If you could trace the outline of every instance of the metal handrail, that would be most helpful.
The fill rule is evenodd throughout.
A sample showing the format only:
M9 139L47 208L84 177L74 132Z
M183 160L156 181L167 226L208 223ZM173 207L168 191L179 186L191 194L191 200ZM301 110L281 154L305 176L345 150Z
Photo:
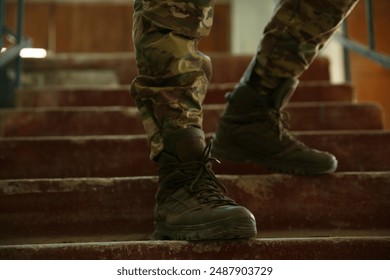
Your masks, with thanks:
M385 67L386 68L390 69L390 56L376 51L376 41L374 23L373 0L365 0L366 14L366 22L368 33L368 44L366 45L353 40L349 38L347 20L344 20L342 27L342 32L335 35L337 40L343 45L345 78L347 81L351 81L350 58L350 51L353 51L368 58L373 61Z
M6 35L12 36L15 40L15 44L9 48L5 51L0 53L0 75L6 75L6 68L9 67L9 64L14 61L14 64L13 64L15 76L13 83L10 87L4 82L0 87L1 92L0 99L0 105L4 106L8 106L12 105L14 98L13 93L14 89L20 86L20 81L22 65L22 61L20 55L20 51L24 48L29 47L33 44L31 40L23 35L24 15L24 5L23 0L18 0L17 21L16 32L14 32L5 26L5 18L6 16L5 11L6 5L5 0L0 0L0 49L1 51L4 45L3 38ZM1 77L5 80L7 77Z

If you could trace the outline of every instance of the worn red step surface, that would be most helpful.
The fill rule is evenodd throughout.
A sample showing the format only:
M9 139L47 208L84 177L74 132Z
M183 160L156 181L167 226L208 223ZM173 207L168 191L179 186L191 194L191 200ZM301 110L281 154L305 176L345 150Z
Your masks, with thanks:
M330 238L319 237L315 238L270 238L230 241L189 242L183 241L152 241L85 243L65 244L28 245L0 246L0 259L86 259L90 260L101 259L151 259L155 260L168 259L246 259L250 260L263 259L351 259L370 259L390 259L390 237L336 237Z
M57 54L53 56L49 56L44 59L24 59L24 73L32 73L37 76L37 84L41 80L45 80L44 76L53 73L54 71L58 73L71 70L83 75L83 71L91 70L95 71L102 70L106 70L111 71L117 78L119 84L128 84L137 76L137 71L135 57L133 53L113 53L108 54ZM210 53L209 55L213 64L212 79L212 83L236 82L240 79L242 74L247 67L252 57L247 55L233 55L230 53ZM330 77L329 70L329 60L324 57L320 57L315 60L307 71L302 75L301 80L329 81ZM64 80L62 84L72 84L71 80ZM40 78L39 74L43 75ZM50 82L48 79L46 82Z
M42 87L24 88L17 91L17 107L45 107L68 106L135 106L129 92L130 85L118 86L95 86L91 85L90 87L49 86ZM332 84L328 82L302 82L299 86L291 99L292 102L351 102L355 100L354 88L349 84ZM231 91L235 84L231 83L226 83L222 84L210 84L203 104L220 104L225 103L225 97L226 92Z
M63 136L106 135L144 134L145 130L139 118L138 110L133 107L126 108L122 107L78 107L76 108L41 108L0 110L0 135L20 137L27 136ZM342 103L297 103L286 107L291 116L290 124L292 130L300 131L305 130L346 130L383 129L383 113L381 107L374 103L362 103L358 104ZM225 105L204 105L204 129L206 133L216 131L217 123Z
M137 235L150 235L153 230L153 212L158 181L156 177L134 177L130 178L100 178L28 180L4 180L0 182L0 244L10 244L33 239L49 240L54 237L66 242L77 236L93 236L89 240L109 235L127 238ZM232 198L252 211L256 218L259 235L275 234L279 236L281 232L305 232L309 234L338 235L344 231L364 231L374 235L390 234L390 220L388 216L390 209L390 172L374 172L370 173L338 173L326 176L302 177L277 174L270 175L228 176L219 176Z
M58 137L24 138L0 138L0 178L52 178L75 177L101 177L156 175L156 164L149 160L149 151L148 141L144 135L137 136L110 136L88 137ZM328 151L336 155L339 162L338 171L385 171L390 170L390 131L325 131L323 132L300 132L295 135L311 147ZM220 165L215 165L215 171L219 174L256 174L263 173L265 169L253 164L235 164L224 162Z

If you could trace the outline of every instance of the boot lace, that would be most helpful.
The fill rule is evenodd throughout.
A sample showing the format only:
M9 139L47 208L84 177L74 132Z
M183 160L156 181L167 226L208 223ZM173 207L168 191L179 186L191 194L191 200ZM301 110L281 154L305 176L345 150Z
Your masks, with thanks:
M223 205L237 205L234 201L227 196L227 189L216 177L214 173L211 169L212 162L220 163L218 159L211 157L212 141L210 140L203 152L202 159L201 161L194 161L182 163L183 162L174 162L166 164L163 168L160 169L161 174L179 174L179 176L172 176L171 178L167 179L171 185L183 186L187 186L191 193L195 195L202 204L207 204L215 207Z
M294 146L301 149L307 149L306 145L301 142L293 135L287 130L290 129L290 115L287 111L283 110L263 107L257 110L254 116L255 120L262 122L264 122L264 118L269 119L277 134L280 141L286 140L290 143L294 143Z
M308 149L306 145L297 139L293 134L288 131L290 128L290 115L287 111L283 110L279 110L273 109L275 110L270 110L271 120L272 118L275 123L275 124L279 137L280 142L284 139L291 143L297 148L303 150L304 150Z
M290 129L290 125L289 123L290 119L290 115L287 111L272 109L274 110L270 110L269 112L271 119L273 122L277 131L279 138L279 140L282 140L283 136L284 135L287 129Z

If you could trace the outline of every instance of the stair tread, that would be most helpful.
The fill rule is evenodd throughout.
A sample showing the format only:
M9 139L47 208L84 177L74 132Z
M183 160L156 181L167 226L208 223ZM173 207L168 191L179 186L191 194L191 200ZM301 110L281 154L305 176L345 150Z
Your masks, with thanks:
M145 135L112 136L106 135L102 136L30 137L6 137L0 138L0 178L15 178L80 177L96 177L135 176L154 175L157 171L156 166L149 158L149 144ZM347 131L311 131L294 133L298 138L309 146L321 150L325 150L335 154L339 161L338 171L383 171L390 170L390 145L390 131L383 130ZM253 164L224 162L219 165L215 165L216 174L257 174L267 172L262 168Z
M26 136L99 135L123 135L144 133L144 128L140 120L138 110L133 107L56 107L52 108L22 108L0 111L0 136ZM384 129L383 114L381 107L375 103L364 102L355 104L341 102L335 103L330 102L326 103L298 103L289 105L286 110L291 116L290 122L291 130L321 130ZM204 131L208 133L216 130L217 124L225 105L204 105Z
M21 237L15 236L8 236L0 239L0 248L6 246L44 244L82 243L118 242L154 241L151 231L143 233L141 232L135 233L131 232L125 233L113 233L115 232L103 234L97 233L70 235L61 234L36 236L27 236L25 235ZM298 230L294 229L290 229L286 230L262 230L258 232L255 238L311 238L354 237L386 237L390 236L390 230L355 230L325 229L321 230L313 229Z
M39 83L44 79L44 83L50 83L53 79L53 75L59 74L64 76L63 84L73 84L72 80L66 72L73 71L76 78L76 83L80 81L80 76L83 72L94 71L93 73L87 73L88 79L92 78L91 82L93 85L93 75L101 71L110 71L106 75L112 74L117 77L112 81L121 84L129 84L138 74L134 53L109 53L105 54L59 54L51 55L43 59L24 59L24 75L33 75L39 82L30 82L30 84ZM209 53L213 65L212 70L212 78L211 82L217 83L224 82L238 82L252 59L252 55L233 55L230 53ZM309 68L302 75L300 80L317 80L330 81L329 64L329 60L325 57L320 56L315 59ZM60 80L54 79L57 84L62 82ZM100 82L97 78L95 84Z
M21 107L32 106L131 106L135 105L129 91L131 85L103 86L91 86L85 87L63 86L52 86L21 88L17 93L17 106ZM351 102L356 99L353 87L350 83L333 84L328 82L301 82L291 99L291 102L317 101L332 102L336 102L340 101ZM226 102L224 96L229 91L233 90L235 83L229 83L215 84L208 85L208 92L205 97L204 104L221 104Z
M0 223L3 229L0 235L0 243L11 240L39 237L49 239L54 237L99 235L104 236L112 234L132 236L150 234L153 230L153 212L158 181L156 176L145 177L111 178L80 178L46 179L0 180ZM221 181L229 191L229 195L239 203L250 209L257 219L259 234L279 231L279 237L284 229L293 232L326 232L336 234L367 231L374 235L390 234L390 221L387 216L390 209L390 171L386 172L364 172L336 173L325 176L304 177L280 174L239 176L218 175Z
M197 259L323 259L390 259L390 236L368 236L366 237L323 237L301 238L256 238L247 240L191 242L183 241L145 241L82 243L0 246L0 259L88 259L92 260L99 259Z

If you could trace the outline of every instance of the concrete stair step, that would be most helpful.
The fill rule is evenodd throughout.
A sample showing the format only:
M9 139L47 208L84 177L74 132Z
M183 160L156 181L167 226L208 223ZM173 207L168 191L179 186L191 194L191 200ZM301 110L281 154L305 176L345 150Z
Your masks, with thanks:
M365 103L355 104L354 88L349 84L330 85L329 60L319 57L301 78L302 82L288 108L292 116L292 130L309 130L295 133L297 137L311 147L334 153L339 161L338 173L325 176L304 177L275 174L253 164L224 162L220 165L214 165L214 170L219 176L235 200L249 208L256 216L259 235L251 240L194 242L178 241L152 241L154 197L157 187L157 166L148 157L150 151L146 137L142 126L129 93L129 84L137 74L134 54L62 54L40 60L28 58L24 63L23 84L28 87L18 92L18 109L1 111L0 129L5 137L0 138L0 259L390 259L390 224L387 213L390 209L390 131L384 131L381 108L377 105ZM248 65L251 57L217 53L210 55L213 62L213 77L205 103L205 111L205 132L213 132L223 106L225 92L230 91ZM318 101L327 103L311 104Z
M60 108L32 108L0 110L0 135L10 137L47 136L74 136L97 135L115 135L144 134L144 128L140 120L138 110L133 107L64 107ZM356 104L331 102L329 103L301 103L288 106L287 110L291 116L290 124L292 130L355 130L384 129L382 108L377 103L362 103ZM204 105L204 131L208 133L216 130L217 124L225 105Z
M28 234L24 236L13 236L0 239L0 247L4 246L17 245L46 244L71 243L102 242L128 242L151 241L157 241L153 239L153 231L135 233L129 232L124 232L119 234L115 232L113 233L106 233L72 234L68 235L61 233L54 235L50 233L46 234L36 235ZM283 230L273 230L269 231L263 230L258 231L256 236L253 238L302 238L325 237L385 237L390 236L389 230L357 230L323 229L320 230L312 229L297 230L291 229Z
M137 74L135 55L130 53L122 53L90 54L58 54L41 59L24 59L24 85L28 86L39 85L86 85L129 84ZM210 53L209 55L213 63L212 78L212 83L238 82L247 67L252 57L247 55L233 55L230 53ZM329 60L324 57L318 57L306 72L302 75L301 80L329 81L330 77L329 70Z
M390 259L390 237L373 237L331 237L303 238L259 238L247 240L227 241L194 242L180 241L153 241L85 243L63 244L28 245L0 246L0 259L85 259L89 260L102 259L143 259L147 260L176 259L246 259L250 260L263 259L352 259L370 259Z
M135 106L129 92L130 85L100 86L94 86L92 85L87 87L57 86L30 87L18 90L17 95L17 107L37 107L78 106ZM353 87L349 83L337 84L332 84L328 82L302 82L299 86L291 99L291 102L351 102L356 99ZM225 83L221 84L209 84L208 92L203 104L221 104L225 103L225 97L226 92L233 90L235 83Z
M63 137L42 137L0 138L0 178L6 179L19 178L52 178L75 177L102 177L155 175L157 171L154 163L150 161L148 156L150 151L148 141L144 135L133 135L127 136ZM390 170L390 145L390 131L334 131L300 132L294 133L298 138L309 146L335 154L339 162L338 171L385 171ZM263 168L253 164L231 163L225 161L220 165L215 165L214 169L217 174L258 174L266 172Z
M101 241L101 237L108 236L106 240L148 239L153 231L153 212L158 181L156 176L150 177L38 179L34 180L0 180L0 244L13 244L30 240L45 242L50 239L65 242L83 239L86 235L92 240ZM282 237L313 236L336 236L361 233L372 235L390 235L390 220L388 216L390 209L390 171L385 172L337 173L325 176L303 177L278 174L267 175L219 176L232 198L252 211L256 218L259 235L263 237L276 236Z

